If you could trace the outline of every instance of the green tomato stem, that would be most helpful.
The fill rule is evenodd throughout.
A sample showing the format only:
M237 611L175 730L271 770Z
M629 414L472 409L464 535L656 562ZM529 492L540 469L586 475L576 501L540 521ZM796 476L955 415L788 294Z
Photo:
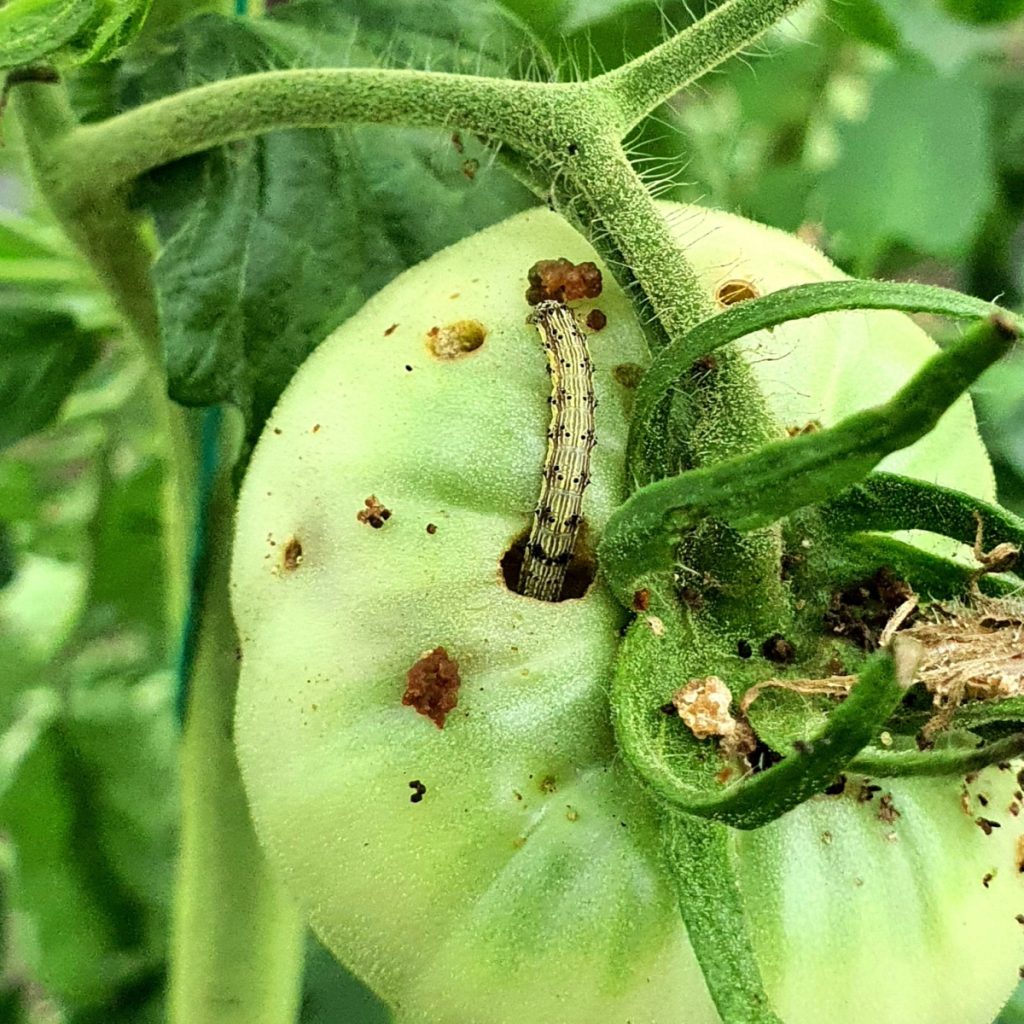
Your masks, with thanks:
M182 839L174 913L170 975L170 1024L292 1024L296 1018L302 970L303 926L298 912L269 870L254 834L232 742L234 706L238 674L237 641L228 600L228 574L233 524L233 496L228 479L221 480L211 507L210 559L201 601L199 633L190 684L190 699L182 757Z
M617 126L620 138L681 89L706 74L729 57L742 51L803 4L806 0L728 0L693 25L639 58L594 80L594 84L614 96L622 118Z
M752 947L743 907L743 899L730 859L728 830L725 826L677 812L667 811L663 830L666 856L679 897L679 904L690 941L723 1024L782 1024L781 1019L771 1009Z

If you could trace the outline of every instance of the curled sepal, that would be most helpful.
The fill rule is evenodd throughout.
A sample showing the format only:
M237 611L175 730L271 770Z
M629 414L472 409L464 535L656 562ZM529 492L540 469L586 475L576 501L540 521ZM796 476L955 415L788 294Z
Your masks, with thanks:
M820 506L823 519L831 529L842 532L873 530L886 531L917 529L929 531L977 546L980 553L985 548L993 549L1001 545L1024 546L1024 520L1002 508L960 491L889 473L873 473Z
M917 375L884 404L856 413L831 428L769 444L755 452L657 481L638 490L613 514L606 528L599 552L603 572L622 603L629 606L638 576L667 567L673 547L684 531L708 517L744 531L763 527L804 506L824 502L865 477L887 454L916 442L934 427L943 413L982 372L1011 348L1018 336L1016 325L1004 316L993 316L970 329L964 337L929 360Z
M951 599L966 592L975 581L982 593L993 597L1010 595L1020 590L1020 580L1013 576L983 576L978 580L977 574L963 564L928 552L896 538L876 533L841 534L830 542L830 551L839 568L835 578L839 584L849 584L871 578L883 567L910 583L915 593L925 600Z
M0 8L0 69L15 68L43 61L59 65L79 64L112 56L135 35L145 21L152 0L12 0Z
M672 615L670 601L657 600L648 605L652 612L637 619L628 630L618 654L612 689L612 711L618 745L625 760L663 803L678 810L750 830L768 823L829 786L848 763L879 734L913 680L920 653L918 643L898 636L890 651L881 651L869 658L847 698L778 764L729 786L718 781L724 764L710 743L698 741L687 728L661 710L671 691L689 681L688 665L713 663L714 651L698 651L697 660L689 648L706 642L706 632L665 620Z
M658 436L657 425L664 417L666 404L695 361L728 344L755 332L827 312L861 309L885 309L908 312L925 312L960 319L980 319L995 315L1012 319L1012 315L994 305L949 289L912 283L857 280L842 280L807 284L779 290L753 300L737 304L699 324L680 340L659 352L638 387L627 446L627 464L634 480L643 481L664 475L664 466L660 465L659 447L649 450L648 439Z
M993 764L1010 761L1024 754L1024 732L1018 732L997 740L975 746L952 746L924 751L903 750L895 751L872 747L867 748L850 762L850 770L874 777L925 777L954 776L980 770Z
M707 986L723 1024L783 1024L771 1008L754 954L740 890L728 849L728 833L725 826L678 812L666 811L663 829L663 847L677 893L681 912L691 945L700 964Z

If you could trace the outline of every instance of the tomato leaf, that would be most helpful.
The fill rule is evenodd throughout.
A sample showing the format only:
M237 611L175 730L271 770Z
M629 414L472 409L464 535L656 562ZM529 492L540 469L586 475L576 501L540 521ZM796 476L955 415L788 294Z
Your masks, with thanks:
M356 126L330 130L294 130L251 139L172 165L152 175L139 194L155 218L162 247L153 272L160 303L171 396L189 406L231 401L245 413L250 435L254 437L294 371L317 343L398 272L467 234L533 202L523 187L490 163L491 156L477 140L432 131ZM268 17L243 22L210 16L195 19L170 37L170 44L131 70L125 89L136 102L230 76L272 68L392 64L468 73L515 75L531 62L545 64L546 59L520 25L494 4L421 2L337 4L315 1L276 8Z
M78 380L93 364L99 353L98 336L82 329L71 314L54 310L46 298L17 295L0 298L0 408L5 409L0 421L0 449L51 423Z
M870 267L889 243L904 242L937 257L963 254L979 229L995 187L988 102L981 84L969 75L941 77L923 72L897 69L887 72L877 80L866 120L846 123L837 130L841 157L821 179L818 195L825 227L836 236L836 248L863 266ZM925 201L930 196L942 196L942 202Z

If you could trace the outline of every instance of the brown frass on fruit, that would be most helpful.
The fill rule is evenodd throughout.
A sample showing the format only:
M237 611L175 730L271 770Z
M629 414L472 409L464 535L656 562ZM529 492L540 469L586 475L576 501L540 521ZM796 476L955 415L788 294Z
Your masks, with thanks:
M402 698L402 705L412 707L419 713L431 719L439 729L444 727L447 714L456 707L459 687L461 683L457 662L449 657L445 648L440 646L425 653L408 671L406 677L406 689Z

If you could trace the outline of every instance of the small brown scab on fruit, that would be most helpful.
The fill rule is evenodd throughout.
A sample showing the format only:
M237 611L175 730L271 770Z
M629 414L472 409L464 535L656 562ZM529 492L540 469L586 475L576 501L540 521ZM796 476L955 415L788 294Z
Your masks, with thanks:
M282 553L282 568L287 571L293 571L301 565L303 558L303 549L300 541L296 537L292 537L285 543Z
M715 294L715 299L718 305L723 308L754 299L759 298L760 292L752 282L741 279L731 279L719 285Z
M591 330L597 332L602 330L607 324L607 316L602 310L595 308L588 313L585 322L587 327Z
M399 326L398 323L392 323L384 332L384 337L390 336L397 328Z
M1015 847L1015 865L1018 873L1024 873L1024 835L1017 836Z
M991 835L994 829L1001 827L1001 823L997 821L978 816L975 820L975 822L985 835Z
M451 142L457 153L462 154L464 151L464 144L460 133L457 131L452 133L451 138Z
M406 689L402 699L402 705L412 707L419 713L429 718L440 729L444 727L447 714L457 706L459 688L461 684L457 662L449 657L445 648L440 646L424 653L408 671L406 677Z
M982 881L983 886L987 889L994 877L994 872L988 872L983 876Z
M637 612L642 612L647 610L649 606L650 596L650 591L645 588L636 591L633 596L632 603L633 610Z
M428 535L433 535L437 533L437 526L433 523L428 523L426 526L426 531Z
M451 361L468 355L478 350L483 345L487 332L486 327L478 321L469 319L456 321L443 327L433 326L427 334L427 348L432 356L443 361Z
M473 181L480 168L480 162L475 158L471 158L464 161L461 166L461 170L463 174L468 180Z
M385 507L375 495L371 495L364 500L364 508L359 510L356 517L358 521L376 529L381 529L392 514L391 510Z
M426 786L420 780L416 779L410 781L408 785L413 791L410 797L410 802L415 803L421 802L426 792Z
M538 786L541 792L547 794L555 792L557 788L557 781L553 775L546 775L539 781Z
M588 261L576 264L563 257L556 259L539 260L527 272L529 287L526 293L526 300L532 307L543 301L571 302L578 299L596 298L601 294L603 286L601 272L594 262Z
M888 793L881 796L877 813L878 819L887 824L893 824L901 815L894 805L892 795Z

